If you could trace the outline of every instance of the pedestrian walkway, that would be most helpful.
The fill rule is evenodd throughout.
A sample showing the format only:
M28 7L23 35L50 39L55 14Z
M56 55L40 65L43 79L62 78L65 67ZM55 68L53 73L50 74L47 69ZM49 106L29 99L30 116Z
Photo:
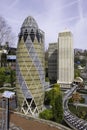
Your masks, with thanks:
M9 130L72 130L70 129L69 128L57 123L51 121L43 120L38 118L34 118L29 116L25 116L24 114L15 112L10 112L10 123L9 128L10 126ZM2 120L0 123L0 130L7 130L5 129L6 128L2 129Z
M87 107L87 104L77 103L74 103L72 104L76 106Z
M18 127L12 123L10 123L10 127L9 130L24 130L20 127ZM2 123L0 121L0 130L5 130L5 128L2 129Z
M24 130L71 130L71 129L65 126L58 123L47 120L40 119L38 118L34 118L28 115L26 117L24 114L20 113L16 113L12 112L10 115L10 121L15 124L17 125L15 126L22 126L20 127Z

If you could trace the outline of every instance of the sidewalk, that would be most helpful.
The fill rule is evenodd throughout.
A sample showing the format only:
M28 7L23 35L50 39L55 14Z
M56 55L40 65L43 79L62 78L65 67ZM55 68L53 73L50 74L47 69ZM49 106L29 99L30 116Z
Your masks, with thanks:
M87 107L87 104L77 103L73 103L73 105L78 106Z

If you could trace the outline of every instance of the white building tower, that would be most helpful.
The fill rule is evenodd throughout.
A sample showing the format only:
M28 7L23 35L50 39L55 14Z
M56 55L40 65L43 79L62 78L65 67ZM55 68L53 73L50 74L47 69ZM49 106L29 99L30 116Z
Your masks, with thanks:
M63 31L65 32L61 32L59 33L58 42L58 57L57 64L58 62L57 77L57 81L61 86L62 87L70 87L70 84L73 82L74 78L74 56L73 41L73 37L71 32L69 31Z

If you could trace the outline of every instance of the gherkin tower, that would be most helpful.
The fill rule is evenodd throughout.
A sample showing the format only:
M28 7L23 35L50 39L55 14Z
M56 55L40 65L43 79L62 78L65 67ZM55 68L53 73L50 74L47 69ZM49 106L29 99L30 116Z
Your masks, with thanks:
M44 68L44 32L41 30L39 28L34 18L30 16L29 15L24 21L20 30L18 43L17 52L17 60L16 69L17 83L16 81L17 96L18 106L24 114L29 114L34 116L39 114L39 112L41 112L43 108L44 96L45 77Z

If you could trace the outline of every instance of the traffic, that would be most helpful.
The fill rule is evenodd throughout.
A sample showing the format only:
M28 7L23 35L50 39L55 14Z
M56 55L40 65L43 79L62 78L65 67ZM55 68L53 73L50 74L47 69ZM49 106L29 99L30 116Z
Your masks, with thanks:
M69 90L71 91L68 91L68 94L67 92L63 100L64 114L64 120L72 129L77 130L87 130L87 122L84 120L79 118L75 115L69 111L68 106L68 100L70 96L71 96L74 91L76 91L76 90L78 86L75 85L74 87Z

